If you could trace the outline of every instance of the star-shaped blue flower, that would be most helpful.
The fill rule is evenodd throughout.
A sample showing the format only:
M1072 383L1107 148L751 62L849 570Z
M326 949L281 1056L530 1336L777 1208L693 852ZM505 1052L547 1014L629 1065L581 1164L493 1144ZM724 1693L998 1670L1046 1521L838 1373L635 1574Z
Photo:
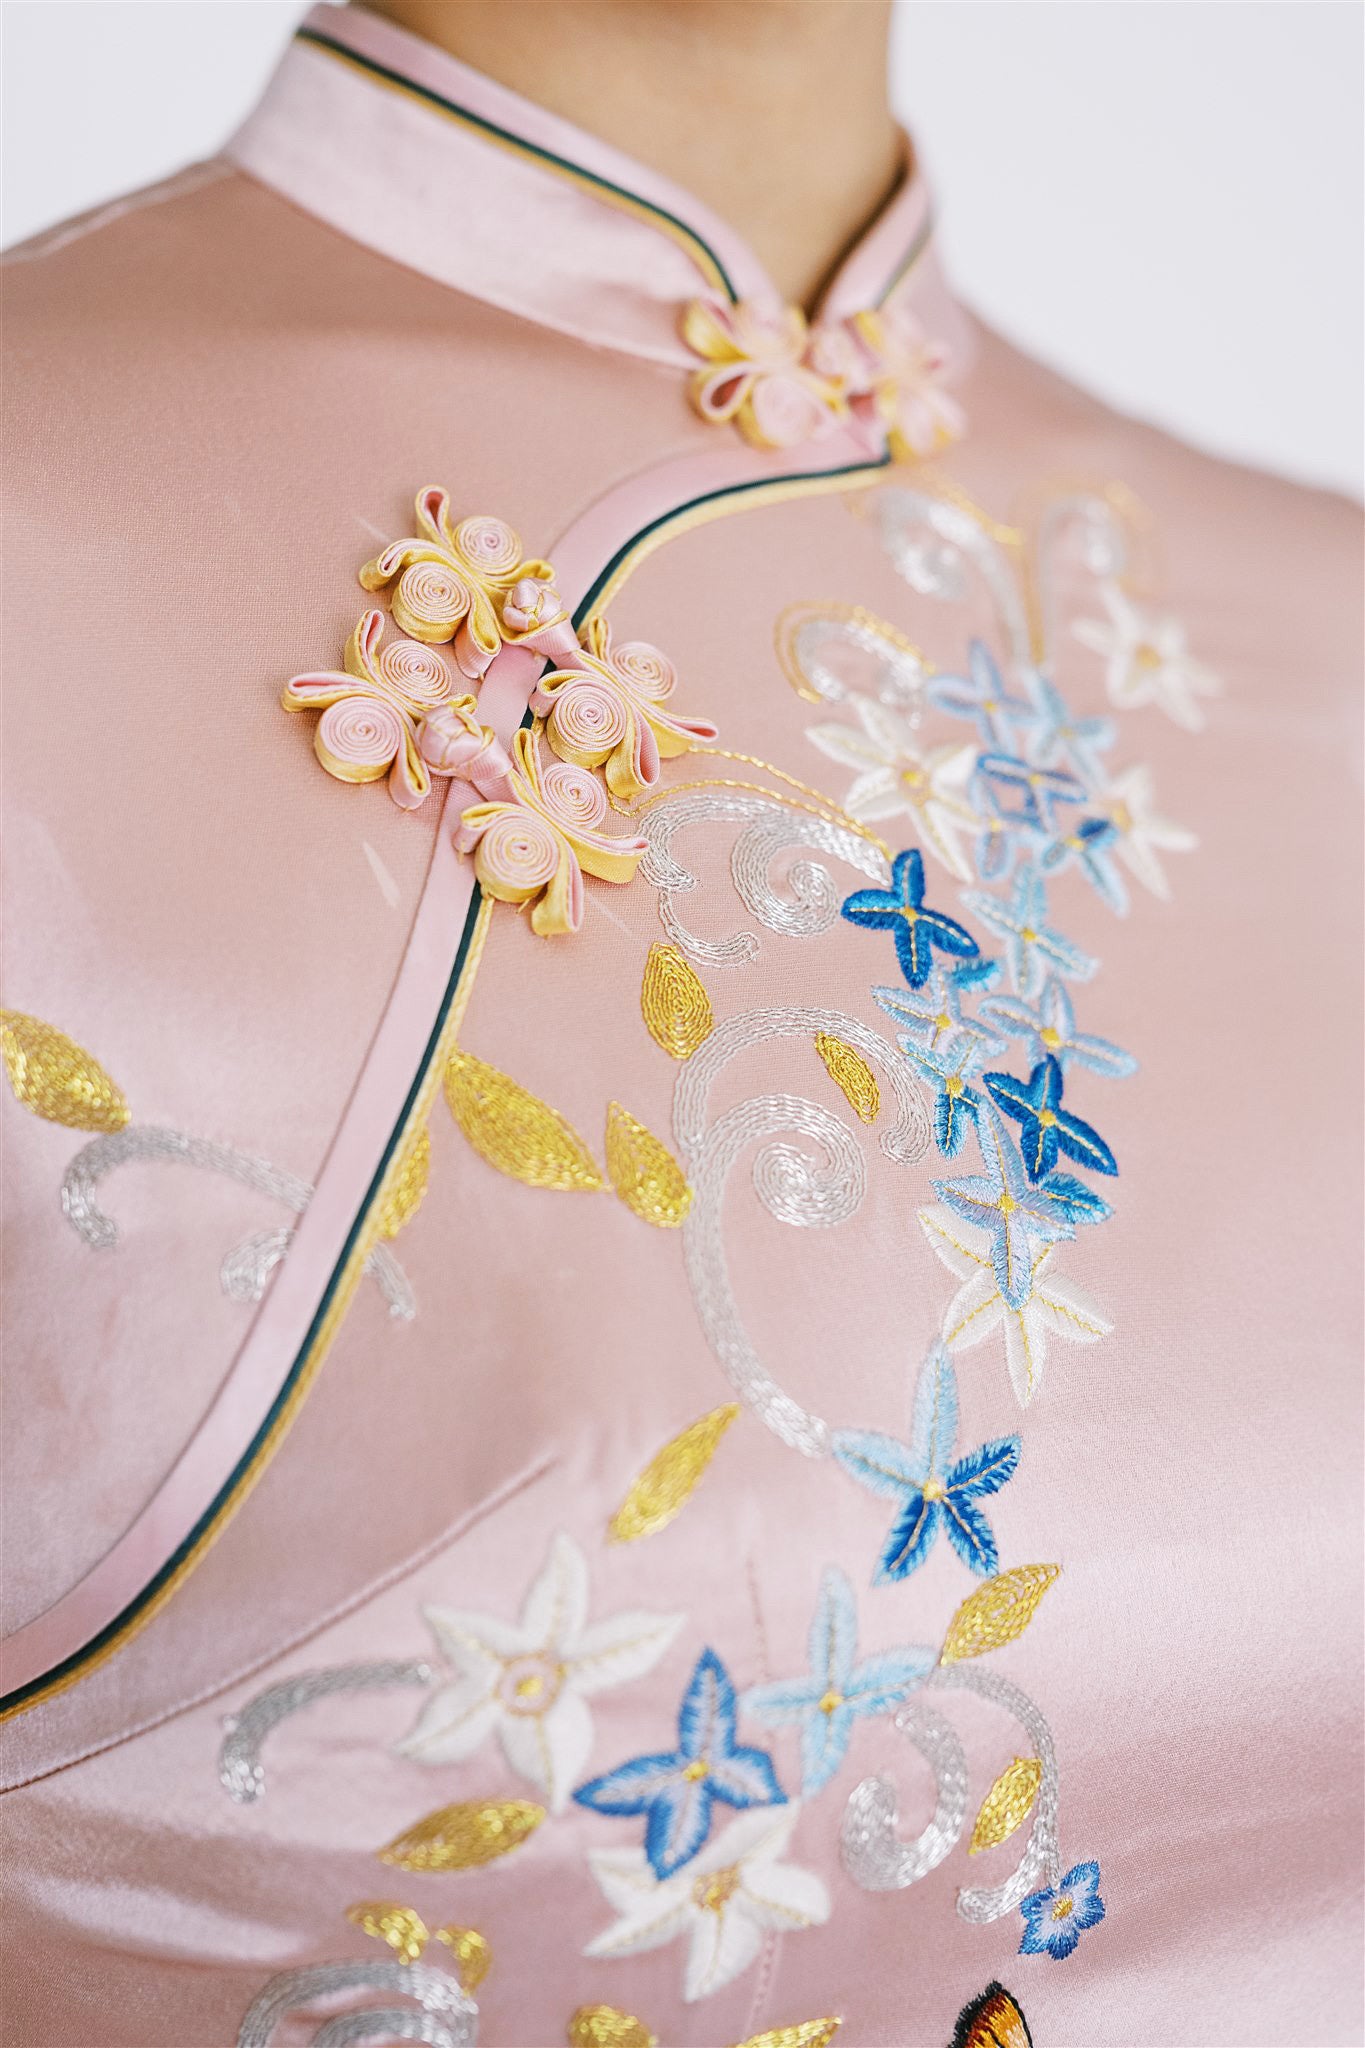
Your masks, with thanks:
M946 1348L940 1339L932 1346L916 1380L910 1443L876 1432L838 1430L832 1437L833 1454L851 1475L870 1490L895 1500L898 1510L874 1575L873 1585L901 1581L923 1563L942 1529L965 1564L980 1577L996 1571L999 1557L994 1535L976 1501L1002 1488L1017 1468L1021 1447L1018 1436L990 1441L953 1461L958 1425L957 1380Z
M949 971L949 981L960 991L978 991L992 988L999 978L1002 964L998 957L980 956L956 962Z
M1025 1927L1019 1950L1021 1954L1047 1954L1058 1960L1070 1955L1078 1944L1082 1933L1105 1919L1105 1904L1099 1893L1100 1865L1093 1860L1071 1867L1055 1886L1031 1893L1019 1903Z
M981 1016L1009 1037L1025 1039L1032 1063L1052 1055L1065 1071L1072 1061L1098 1073L1117 1078L1133 1074L1139 1065L1135 1057L1103 1037L1076 1032L1074 1007L1063 983L1054 975L1049 975L1035 1004L1030 1004L1017 997L991 995L981 1003Z
M969 1127L976 1121L981 1102L980 1091L969 1084L989 1050L988 1043L964 1029L936 1047L921 1046L903 1034L898 1038L904 1055L922 1074L934 1091L934 1138L941 1153L950 1158L958 1154Z
M857 1615L853 1591L843 1570L829 1565L823 1575L820 1595L809 1633L810 1676L754 1687L742 1697L743 1710L769 1725L800 1724L804 1798L810 1798L827 1784L843 1760L857 1719L888 1714L901 1705L932 1671L938 1659L935 1650L917 1646L894 1648L857 1662Z
M979 639L970 642L968 675L938 674L928 680L925 693L929 703L946 714L973 722L984 747L1015 752L1017 731L1034 726L1039 715L1029 700L1009 694L991 653Z
M1111 1149L1093 1127L1063 1107L1064 1080L1062 1067L1050 1053L1034 1067L1027 1082L998 1071L982 1076L991 1096L1002 1111L1020 1124L1019 1148L1029 1177L1035 1184L1052 1172L1061 1152L1096 1173L1116 1176L1118 1167Z
M1072 1176L1054 1174L1036 1185L1027 1177L1024 1164L991 1105L984 1101L977 1109L977 1133L984 1169L983 1174L933 1182L936 1193L956 1214L988 1235L995 1280L1002 1298L1009 1307L1020 1307L1030 1294L1035 1263L1047 1245L1073 1236L1076 1222L1096 1221L1109 1213L1107 1204Z
M1006 752L986 752L978 756L977 773L985 785L998 818L1011 825L1043 834L1054 830L1056 806L1061 803L1078 804L1085 802L1085 788L1075 776L1060 768L1039 766Z
M1007 902L983 891L965 891L962 899L1004 943L1015 993L1030 999L1038 993L1049 969L1075 980L1089 980L1094 973L1098 963L1047 923L1046 888L1036 868L1031 864L1018 873Z
M1031 735L1031 756L1040 766L1068 765L1092 792L1105 782L1105 769L1098 756L1113 745L1117 731L1111 719L1095 716L1077 718L1048 677L1036 672L1031 685L1040 720Z
M1127 889L1115 863L1114 854L1119 838L1118 829L1112 819L1094 816L1084 818L1056 836L1043 848L1039 856L1040 869L1051 874L1072 865L1077 866L1109 907L1119 916L1126 915L1129 905Z
M855 892L842 905L842 916L854 924L893 932L900 966L911 988L919 988L929 979L934 949L967 959L978 954L977 940L957 921L924 905L924 866L919 850L911 848L895 856L891 889L863 889Z
M575 1802L601 1813L621 1816L648 1815L644 1850L656 1877L662 1881L693 1857L707 1838L716 1800L738 1808L787 1803L768 1752L736 1744L737 1703L734 1687L720 1659L708 1647L700 1656L679 1710L677 1749L636 1758L576 1789Z
M955 1033L967 1031L979 1040L988 1054L993 1046L1004 1050L1004 1041L991 1026L961 1012L962 997L971 986L964 987L958 967L948 971L936 964L924 985L916 990L890 986L874 986L871 992L879 1007L904 1027L907 1037L934 1050ZM998 969L998 962L980 963Z

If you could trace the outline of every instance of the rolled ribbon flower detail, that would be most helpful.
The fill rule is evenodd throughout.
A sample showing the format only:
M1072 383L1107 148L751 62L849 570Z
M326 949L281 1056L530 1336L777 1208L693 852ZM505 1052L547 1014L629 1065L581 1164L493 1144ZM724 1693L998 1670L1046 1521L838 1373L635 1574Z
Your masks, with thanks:
M608 623L599 616L589 622L575 665L542 676L530 698L531 708L546 717L546 735L553 750L565 761L604 770L608 786L619 802L631 804L658 782L661 758L675 758L695 745L715 741L718 729L709 721L678 717L663 708L676 683L676 672L668 657L650 643L635 640L613 648Z
M502 607L503 635L506 643L527 646L545 655L552 667L570 666L577 652L578 642L572 623L553 582L525 576L512 586Z
M847 406L838 384L811 367L808 360L809 332L804 314L796 307L767 306L753 299L732 304L706 296L687 304L680 323L683 342L708 366L692 374L691 403L702 418L713 423L732 422L751 444L762 449L791 448L824 434L847 418Z
M483 803L466 808L453 834L456 850L473 854L477 879L486 893L498 900L531 905L531 926L538 935L548 936L580 929L584 906L583 872L620 886L631 879L648 845L643 839L616 839L596 829L607 808L600 787L570 765L542 767L533 733L522 727L513 740L511 778L513 801Z
M852 315L845 327L864 354L865 372L850 394L854 416L885 432L892 456L897 460L931 456L962 436L967 424L964 411L945 386L953 366L948 346L929 337L919 321L909 311L865 311Z
M391 605L395 622L417 640L431 644L452 642L456 661L467 679L479 681L506 640L501 624L503 599L513 586L523 582L552 584L553 572L547 562L524 558L517 534L502 520L481 515L452 522L448 493L437 487L426 487L416 498L417 534L394 543L362 568L359 581L368 591L392 588Z
M345 649L343 671L308 672L291 678L280 699L287 710L322 712L314 734L314 751L325 770L337 779L357 783L377 780L388 773L391 798L403 809L416 808L430 792L430 776L418 746L418 722L450 697L450 677L443 660L430 649L405 640L382 644L386 621L383 612L371 609L361 617Z
M423 760L432 773L462 779L472 784L482 797L491 800L510 800L513 795L510 757L491 729L481 724L476 714L476 699L466 693L432 710L423 720L418 732L418 744Z

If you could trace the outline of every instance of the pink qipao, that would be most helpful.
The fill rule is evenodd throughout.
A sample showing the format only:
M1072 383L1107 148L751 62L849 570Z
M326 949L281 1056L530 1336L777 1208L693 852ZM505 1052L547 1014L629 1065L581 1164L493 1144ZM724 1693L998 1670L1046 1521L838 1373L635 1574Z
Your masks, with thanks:
M28 2048L285 2048L395 2039L504 2048L938 2048L941 2043L1326 2045L1360 2039L1357 1365L1351 751L1358 685L1348 507L1213 463L1099 407L984 332L950 295L915 169L808 319L781 305L748 249L684 192L359 9L310 13L256 114L214 163L15 253L7 282L11 454L7 962L6 1808L13 2035ZM79 749L51 743L49 675L90 700Z

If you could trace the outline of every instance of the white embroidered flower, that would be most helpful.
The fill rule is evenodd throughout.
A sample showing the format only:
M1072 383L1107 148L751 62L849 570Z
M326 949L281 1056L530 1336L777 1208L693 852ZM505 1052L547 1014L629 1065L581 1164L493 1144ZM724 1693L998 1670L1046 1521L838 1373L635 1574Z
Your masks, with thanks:
M1209 668L1189 654L1184 626L1172 617L1147 614L1134 605L1117 583L1108 581L1101 585L1101 596L1109 615L1108 621L1088 619L1073 621L1073 636L1107 660L1107 691L1114 705L1127 709L1154 702L1185 730L1199 731L1206 719L1198 698L1218 694L1219 680Z
M423 1609L439 1650L456 1676L428 1699L411 1733L396 1748L398 1753L430 1764L456 1761L471 1755L496 1727L509 1765L538 1788L552 1811L561 1810L590 1757L593 1735L588 1696L648 1673L672 1643L684 1617L626 1611L588 1627L588 1567L580 1547L561 1532L553 1540L546 1563L528 1591L516 1626L483 1614L432 1607Z
M843 801L851 816L867 822L908 814L925 846L960 880L970 881L974 872L960 844L960 834L977 832L981 822L966 793L975 767L977 749L973 744L948 744L923 754L915 747L912 729L895 711L859 693L850 698L863 731L836 723L807 728L807 737L824 755L859 772Z
M1158 815L1153 808L1152 776L1145 766L1135 766L1114 777L1097 800L1098 810L1112 822L1119 837L1113 842L1113 850L1148 890L1163 900L1169 900L1169 886L1157 851L1192 851L1198 844L1196 835Z
M620 1918L583 1951L590 1958L630 1957L687 1935L690 1943L682 1995L690 2003L710 1995L740 1975L757 1956L766 1931L794 1932L827 1921L831 1904L824 1884L812 1873L781 1861L800 1811L799 1805L756 1809L741 1814L682 1869L662 1882L655 1877L642 1850L597 1851L588 1860L603 1893Z
M919 1211L919 1221L935 1253L964 1282L945 1312L941 1332L950 1352L971 1348L1003 1323L1007 1364L1019 1406L1026 1406L1041 1385L1049 1333L1073 1342L1092 1343L1114 1328L1080 1287L1051 1271L1052 1247L1041 1250L1034 1259L1030 1292L1018 1307L1012 1307L1001 1297L993 1269L988 1234L964 1222L944 1204Z

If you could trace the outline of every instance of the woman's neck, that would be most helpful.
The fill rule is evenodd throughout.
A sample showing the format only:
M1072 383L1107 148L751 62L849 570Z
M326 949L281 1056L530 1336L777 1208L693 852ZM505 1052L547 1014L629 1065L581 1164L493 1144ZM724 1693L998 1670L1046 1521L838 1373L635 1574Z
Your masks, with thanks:
M889 196L903 171L902 143L886 102L886 47L891 0L366 0L370 8L677 181L742 233L789 302L810 305L837 262Z

